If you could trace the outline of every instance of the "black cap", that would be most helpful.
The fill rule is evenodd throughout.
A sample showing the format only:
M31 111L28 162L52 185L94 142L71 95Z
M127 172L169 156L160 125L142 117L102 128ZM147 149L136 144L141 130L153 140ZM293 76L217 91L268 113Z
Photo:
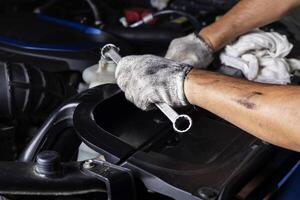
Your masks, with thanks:
M37 157L36 172L41 175L49 176L53 176L60 175L61 173L61 165L60 156L57 152L53 151L44 151L40 153L39 153Z

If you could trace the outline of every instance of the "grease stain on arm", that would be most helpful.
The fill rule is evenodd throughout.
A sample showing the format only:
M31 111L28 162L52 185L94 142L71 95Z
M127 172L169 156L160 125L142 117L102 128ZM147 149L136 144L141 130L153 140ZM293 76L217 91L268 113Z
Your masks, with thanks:
M254 97L259 96L263 96L264 94L260 92L255 91L247 94L243 97L238 99L234 99L235 102L244 107L248 109L252 110L256 109L257 105L252 101L250 100Z

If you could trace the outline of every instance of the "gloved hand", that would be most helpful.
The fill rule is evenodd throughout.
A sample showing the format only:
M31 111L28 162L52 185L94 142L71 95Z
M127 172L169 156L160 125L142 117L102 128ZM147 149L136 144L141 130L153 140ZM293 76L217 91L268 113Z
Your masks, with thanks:
M182 63L188 64L196 68L206 68L213 60L213 51L206 42L198 37L197 37L195 33L183 37L175 39L171 42L167 52L165 56L166 58Z
M143 110L149 110L153 108L153 103L166 103L171 106L178 107L184 106L188 104L187 100L184 93L184 81L187 74L192 68L192 67L186 64L180 64L168 59L150 55L145 55L141 56L128 56L121 59L117 67L116 74L115 74L118 85L125 93L127 99Z

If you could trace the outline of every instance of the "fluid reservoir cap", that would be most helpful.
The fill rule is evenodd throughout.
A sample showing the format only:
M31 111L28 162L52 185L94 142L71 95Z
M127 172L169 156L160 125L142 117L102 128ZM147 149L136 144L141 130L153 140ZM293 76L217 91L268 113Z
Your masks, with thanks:
M39 153L37 157L36 171L39 175L43 175L49 177L57 176L61 174L62 170L60 158L60 156L57 152L53 151L44 151L40 153Z

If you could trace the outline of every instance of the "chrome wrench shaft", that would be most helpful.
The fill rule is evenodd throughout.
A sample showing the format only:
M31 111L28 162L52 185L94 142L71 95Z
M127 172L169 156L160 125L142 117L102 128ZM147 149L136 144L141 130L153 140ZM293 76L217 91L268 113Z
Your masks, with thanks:
M192 120L189 116L184 114L180 115L172 108L167 104L165 103L159 103L155 104L168 118L172 123L175 131L181 133L187 132L191 127L192 125ZM119 62L122 58L119 54L118 52L119 50L115 45L111 44L106 44L101 50L101 56L106 59L108 60L112 60L114 63L118 64Z

